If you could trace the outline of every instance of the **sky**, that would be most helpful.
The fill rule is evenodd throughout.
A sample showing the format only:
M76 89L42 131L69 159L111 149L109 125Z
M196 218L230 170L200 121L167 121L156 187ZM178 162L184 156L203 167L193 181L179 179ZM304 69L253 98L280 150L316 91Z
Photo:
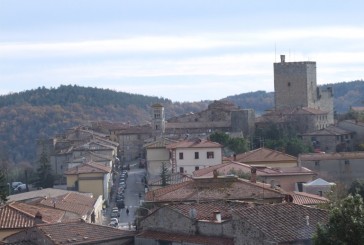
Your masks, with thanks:
M364 20L363 16L364 0L307 0L303 1L281 0L100 0L0 0L0 95L24 91L41 87L56 88L62 85L76 85L109 89L123 92L168 98L175 102L192 102L204 100L217 100L233 95L261 90L269 92L274 91L273 76L273 62L279 62L281 53L286 56L286 61L317 61L317 84L322 84L361 80L364 76Z

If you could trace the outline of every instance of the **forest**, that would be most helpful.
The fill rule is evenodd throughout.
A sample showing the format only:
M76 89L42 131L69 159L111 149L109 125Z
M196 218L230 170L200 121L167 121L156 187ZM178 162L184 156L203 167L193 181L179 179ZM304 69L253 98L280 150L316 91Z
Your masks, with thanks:
M128 122L133 125L144 124L149 122L151 115L150 106L155 103L162 103L165 107L166 119L187 113L205 110L211 101L187 102L173 102L169 99L114 91L109 89L102 89L72 85L63 85L57 88L39 88L32 90L0 96L0 162L8 162L12 164L32 164L36 163L35 154L36 139L51 137L58 133L62 133L68 128L92 121L105 120L115 122ZM351 106L364 106L364 81L356 81L322 85L332 87L334 92L334 106L337 114L348 112ZM230 96L222 99L228 99L241 108L255 109L257 116L274 106L274 92L257 91Z

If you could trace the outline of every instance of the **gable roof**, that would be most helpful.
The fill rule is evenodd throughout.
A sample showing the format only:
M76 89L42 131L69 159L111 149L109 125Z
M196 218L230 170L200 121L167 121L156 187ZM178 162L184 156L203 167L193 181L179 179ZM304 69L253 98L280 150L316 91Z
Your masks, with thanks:
M147 192L145 197L145 201L150 202L159 202L182 201L201 201L224 200L251 200L274 199L280 199L284 196L280 191L272 189L269 185L261 183L253 183L247 180L239 179L234 176L227 176L229 177L205 178L193 178L192 180L176 184L170 185L166 187Z
M108 241L116 240L124 238L128 238L133 239L135 232L121 230L111 227L78 221L76 222L61 223L47 224L41 224L29 229L37 231L44 234L51 241L55 244L95 244ZM5 240L11 240L12 237L16 237L16 233L5 238Z
M54 223L62 221L62 220L65 215L64 211L37 206L19 202L14 202L0 207L0 229L15 228L21 228L30 227L34 225L35 221L35 217L38 212L42 215L42 222L49 223Z
M71 212L76 213L82 216L86 215L90 215L93 210L95 202L97 201L97 199L83 195L75 193L67 193L67 194L59 196L52 198L47 198L40 201L40 204L43 205L57 209L63 210Z
M198 177L213 177L214 170L217 170L219 174L225 175L236 172L251 173L252 165L244 164L245 163L236 162L229 160L224 163L212 166L197 170L193 172L193 176ZM304 175L316 175L315 172L304 167L277 167L273 168L264 166L256 166L256 170L257 176L284 176L291 175L289 176Z
M83 164L82 165L71 168L66 171L65 170L65 175L79 174L92 173L110 173L111 171L111 167L103 165L94 162L91 162Z
M175 140L163 137L161 137L154 141L146 144L142 147L144 147L148 149L165 148L166 148L167 145L172 143L176 143L177 141Z
M297 158L293 156L277 151L267 148L262 147L264 148L259 148L251 151L236 155L235 157L236 161L250 164L256 162L297 162Z
M324 210L291 203L280 203L278 204L268 204L244 209L234 210L233 212L239 217L242 222L248 222L267 235L272 241L279 242L290 242L302 240L308 240L312 238L317 229L317 223L325 224L328 220L328 212Z
M343 160L354 159L364 159L364 152L338 152L334 153L312 153L300 154L299 156L299 160L302 161L307 161L326 160L340 160L345 159Z
M324 197L313 194L308 193L304 192L300 192L294 191L295 192L290 192L289 195L291 195L293 199L293 203L295 204L306 205L316 205L326 203L330 202L328 201L330 200Z
M309 133L305 133L301 135L314 136L338 136L351 134L352 132L342 129L333 125L331 125L323 129L314 131Z
M191 140L184 140L174 143L169 144L165 147L168 149L185 148L222 148L222 145L218 143L214 142L204 139L195 139Z
M72 191L60 189L50 188L44 188L46 189L37 190L26 192L16 194L8 196L8 203L16 201L22 201L39 198L45 198L43 197L51 198L69 193L73 193L73 192L77 193L81 195L84 195L92 197L92 193L83 193Z
M324 180L320 178L317 179L308 183L304 183L305 186L325 186L334 185L334 183L331 183Z
M222 245L220 244L229 245L233 245L234 243L233 238L217 237L210 236L196 235L177 233L162 232L158 231L146 230L147 231L143 231L136 236L137 237L156 240L160 240L176 242L182 244L193 244L216 245Z

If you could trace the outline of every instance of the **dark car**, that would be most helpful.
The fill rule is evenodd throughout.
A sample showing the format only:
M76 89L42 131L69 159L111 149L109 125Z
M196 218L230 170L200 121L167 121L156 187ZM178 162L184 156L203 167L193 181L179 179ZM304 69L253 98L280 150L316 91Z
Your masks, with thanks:
M120 209L121 209L125 208L125 205L124 200L120 200L116 202L116 206Z

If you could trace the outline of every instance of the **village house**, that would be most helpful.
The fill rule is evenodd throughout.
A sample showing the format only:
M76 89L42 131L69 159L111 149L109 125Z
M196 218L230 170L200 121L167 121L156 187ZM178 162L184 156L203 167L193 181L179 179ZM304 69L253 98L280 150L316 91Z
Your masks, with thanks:
M240 162L245 164L259 166L257 165L274 168L279 167L298 167L298 161L296 157L277 151L262 147L251 151L235 155L229 159L236 162Z
M316 173L306 168L302 167L268 167L260 165L250 165L238 162L228 160L221 164L217 165L195 171L193 172L193 176L198 177L213 177L214 171L218 171L217 172L219 176L235 175L241 177L250 178L253 167L256 170L257 180L261 182L270 184L273 188L278 187L288 192L297 191L302 191L302 184L308 182L312 181L315 177Z
M298 158L300 166L305 167L312 170L316 172L318 177L330 182L340 183L347 187L349 187L354 180L363 178L364 174L364 167L363 163L364 159L364 152L340 152L336 153L320 153L300 154Z
M197 138L199 139L188 139L167 145L166 147L170 152L170 161L172 168L172 173L177 172L188 174L192 174L193 171L210 166L220 164L222 163L222 147L219 143Z
M333 125L331 125L323 129L299 135L307 145L311 145L316 152L325 152L330 153L334 152L353 151L353 138L354 132L345 130Z
M178 243L195 245L200 244L244 244L248 245L263 244L312 244L312 239L317 227L318 223L325 224L328 220L328 215L327 211L295 204L291 203L281 203L258 205L252 203L240 202L226 202L222 201L218 202L185 203L165 205L153 211L138 223L141 231L135 238L135 245L169 244Z
M163 137L159 137L155 141L145 144L144 147L146 150L146 168L148 179L149 180L155 180L155 178L159 177L161 172L161 168L163 164L163 163L167 165L166 166L170 171L172 168L170 162L170 150L166 148L166 146L172 143L176 143L176 141L174 140Z
M213 178L201 178L193 177L192 180L170 185L162 188L147 192L145 196L145 203L160 204L174 202L195 202L219 200L234 200L255 202L264 203L278 203L282 202L285 195L281 191L274 188L267 184L256 182L256 177L253 173L251 180L240 179L235 176L217 176L217 172Z
M84 244L123 245L134 245L134 240L135 232L129 231L125 231L111 227L98 225L84 222L82 221L75 221L73 222L46 224L38 224L19 232L6 237L3 242L6 244L37 244L42 245L65 244Z
M103 199L106 203L109 203L111 187L112 187L112 172L110 167L91 162L88 162L78 166L68 169L65 173L67 180L67 189L82 192L93 193L93 196L97 197L101 195Z
M362 122L355 120L344 120L337 123L337 126L343 129L351 132L355 132L353 136L353 143L354 147L356 147L360 144L363 144L364 142L364 122Z
M12 202L7 204L0 207L0 240L9 235L16 233L25 229L33 226L38 223L53 223L62 222L66 220L72 220L79 219L78 215L61 210L38 206L25 203L17 202Z

